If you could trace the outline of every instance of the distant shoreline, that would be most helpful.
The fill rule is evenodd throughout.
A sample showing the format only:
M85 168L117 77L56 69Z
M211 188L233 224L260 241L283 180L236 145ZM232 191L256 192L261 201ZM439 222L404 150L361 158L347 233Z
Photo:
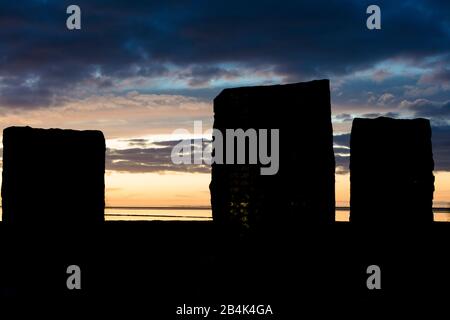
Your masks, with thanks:
M151 209L158 210L211 210L213 209L209 206L166 206L168 207L162 206L148 206L144 207L124 206L108 206L104 208L107 209L118 209L149 210L153 210ZM433 207L432 210L438 212L450 212L450 207ZM350 207L341 206L334 209L337 211L349 211Z
M105 209L109 209L142 210L212 210L211 206L105 206ZM431 209L435 212L450 212L450 207L434 207ZM349 211L351 207L343 206L338 207L334 207L336 211ZM0 206L0 209L2 209L2 206Z
M130 206L106 206L105 209L117 209L148 210L211 210L213 209L209 206L144 206L136 206L138 207Z

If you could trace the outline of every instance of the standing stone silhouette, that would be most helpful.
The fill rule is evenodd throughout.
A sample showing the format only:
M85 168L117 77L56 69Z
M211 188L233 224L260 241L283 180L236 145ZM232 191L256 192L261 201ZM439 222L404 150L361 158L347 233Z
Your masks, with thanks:
M433 221L432 205L434 188L433 161L430 121L425 119L416 119L410 120L381 117L374 119L355 118L353 122L350 145L351 149L350 164L351 183L350 222L357 223L394 225L401 224L421 224Z
M91 224L104 221L104 201L105 141L101 131L81 131L54 129L36 129L28 127L8 127L3 132L3 170L2 193L3 221L9 223L34 225L35 224L50 226Z
M214 128L221 131L226 145L225 129L279 129L280 142L279 161L279 171L274 175L260 175L261 165L212 164L212 180L210 185L213 219L219 226L236 230L240 233L265 230L270 233L278 228L283 231L289 226L296 227L302 224L318 224L334 222L335 210L334 176L335 170L331 116L329 80L319 80L309 82L281 85L233 88L223 90L214 100ZM248 144L246 148L248 154Z

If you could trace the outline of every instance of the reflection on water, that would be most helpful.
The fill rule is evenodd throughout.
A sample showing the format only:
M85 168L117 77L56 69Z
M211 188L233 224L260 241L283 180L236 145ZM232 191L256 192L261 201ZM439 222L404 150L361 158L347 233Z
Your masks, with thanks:
M145 208L131 207L116 207L112 208L105 208L105 220L108 221L187 221L212 221L212 215L211 208L205 207L149 207ZM450 222L450 208L434 208L434 220L440 222ZM344 222L349 221L349 207L336 207L336 221ZM1 220L1 206L0 208L0 222Z
M434 209L434 221L439 222L450 222L450 208L441 208L437 209ZM336 208L335 220L337 221L344 222L348 222L349 220L350 210L347 208Z
M164 208L160 207L156 208L135 208L132 207L128 208L105 208L105 220L110 221L128 220L131 221L152 221L156 220L167 221L208 221L212 220L212 213L210 208Z
M435 212L434 215L434 221L443 222L450 222L450 212Z
M105 210L106 220L146 220L150 221L155 220L164 220L168 221L173 220L186 220L209 221L212 219L211 208L197 208L193 209L187 208L179 209L181 208L108 208ZM434 220L440 222L450 222L450 208L442 208L438 209L435 209ZM336 210L336 221L344 222L349 221L349 208L345 207L338 207Z

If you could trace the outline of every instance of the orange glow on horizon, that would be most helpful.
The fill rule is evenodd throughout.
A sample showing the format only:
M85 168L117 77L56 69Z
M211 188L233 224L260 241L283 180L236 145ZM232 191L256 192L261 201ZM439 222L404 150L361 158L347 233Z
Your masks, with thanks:
M109 172L105 175L106 193L106 206L130 206L139 207L162 206L210 206L209 182L211 178L210 174L167 172L169 173L130 173Z

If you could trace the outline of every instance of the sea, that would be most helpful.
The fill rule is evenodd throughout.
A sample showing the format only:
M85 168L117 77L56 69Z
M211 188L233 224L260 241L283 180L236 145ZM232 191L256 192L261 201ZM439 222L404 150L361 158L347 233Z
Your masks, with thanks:
M108 221L212 221L212 212L210 207L105 207L105 220ZM434 220L438 222L450 222L450 208L441 208L434 208ZM336 207L336 221L344 222L349 220L349 215L350 211L348 207Z

